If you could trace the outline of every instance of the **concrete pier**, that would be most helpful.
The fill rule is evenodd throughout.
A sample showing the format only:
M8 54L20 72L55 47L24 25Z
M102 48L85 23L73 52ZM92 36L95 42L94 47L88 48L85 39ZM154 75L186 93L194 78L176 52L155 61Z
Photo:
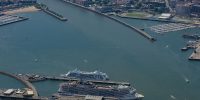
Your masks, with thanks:
M81 5L74 3L71 2L66 0L60 0L63 1L69 4L82 8L90 11L95 13L106 17L119 23L137 32L142 35L146 38L150 40L151 41L155 41L156 39L155 38L151 36L147 33L135 27L130 25L130 24L124 22L118 19L107 15L96 11L85 7Z
M33 98L38 98L38 94L36 89L30 82L19 77L13 74L8 73L6 72L0 71L0 74L7 76L8 76L17 80L24 84L27 88L31 89L33 92L34 93Z

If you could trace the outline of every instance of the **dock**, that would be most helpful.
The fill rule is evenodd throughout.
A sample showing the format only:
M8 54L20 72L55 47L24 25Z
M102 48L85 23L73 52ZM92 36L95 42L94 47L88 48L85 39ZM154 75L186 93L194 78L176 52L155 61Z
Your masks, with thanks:
M19 77L13 74L8 73L6 72L0 71L0 74L13 78L19 81L25 85L25 86L33 91L34 95L31 97L37 99L38 97L38 93L36 89L30 82Z
M95 13L108 18L121 24L135 31L143 36L149 40L153 42L157 40L156 39L147 33L129 24L118 19L107 15L99 12L95 10L91 9L88 8L78 4L71 2L67 0L60 0L66 3L70 4L74 6L81 7L79 8L86 9L87 10Z
M17 77L21 77L20 78L30 82L37 82L50 80L51 81L63 81L61 82L70 81L80 81L80 79L72 78L65 77L59 76L49 76L43 75L29 74L16 74ZM98 84L103 84L118 85L125 85L130 86L130 83L126 82L122 82L108 81L100 81L92 80L88 80L86 81Z
M188 59L191 60L196 60L200 61L200 43L196 46L198 46L191 55Z
M11 15L7 15L3 14L4 15L0 15L0 26L2 26L14 23L23 21L28 20L28 18L15 16Z

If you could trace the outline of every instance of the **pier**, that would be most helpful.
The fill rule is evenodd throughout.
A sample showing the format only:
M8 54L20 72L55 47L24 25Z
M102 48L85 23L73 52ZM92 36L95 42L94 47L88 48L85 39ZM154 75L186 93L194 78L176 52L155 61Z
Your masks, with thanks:
M6 72L0 71L0 74L7 76L8 76L17 80L24 84L26 87L32 90L34 94L32 98L36 98L37 99L38 98L38 94L36 89L30 82L19 77L13 74L11 74Z
M11 15L0 15L0 26L2 26L14 23L22 21L28 20L28 18L15 16Z
M73 3L69 1L65 0L60 0L62 1L75 6L88 10L95 13L106 17L119 23L137 32L143 36L151 41L156 41L156 39L155 38L151 36L147 33L135 27L130 25L130 24L124 22L118 19L107 15L96 11L83 6L75 3Z
M80 79L72 78L65 77L59 76L47 76L43 75L45 76L33 74L16 74L16 76L21 78L22 79L26 80L30 82L37 82L50 80L53 81L63 81L61 82L66 81L80 81ZM100 81L92 80L88 80L86 81L98 84L103 84L118 85L125 85L130 86L130 83L126 82L122 82L108 81Z
M69 20L56 12L49 9L46 5L42 4L37 4L36 7L40 9L46 13L62 21L66 21Z

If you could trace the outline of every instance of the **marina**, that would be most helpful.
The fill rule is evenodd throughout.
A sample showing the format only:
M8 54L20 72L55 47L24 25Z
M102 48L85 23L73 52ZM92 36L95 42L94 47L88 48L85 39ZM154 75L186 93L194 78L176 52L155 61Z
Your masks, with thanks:
M197 26L189 24L174 23L170 23L168 24L164 24L153 26L150 27L151 30L157 33L162 34L168 32L172 32L182 30L191 28L195 28Z
M2 14L4 15L0 15L0 26L6 25L18 22L28 20L28 18L15 16L13 15L8 15Z

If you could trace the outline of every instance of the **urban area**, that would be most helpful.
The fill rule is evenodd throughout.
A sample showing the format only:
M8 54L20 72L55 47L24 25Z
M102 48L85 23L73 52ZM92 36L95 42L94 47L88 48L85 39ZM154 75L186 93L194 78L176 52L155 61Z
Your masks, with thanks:
M81 71L77 69L68 72L59 76L42 75L29 73L11 73L0 71L0 74L13 78L19 81L24 84L27 88L19 89L0 89L0 99L11 100L23 100L27 99L34 100L141 100L145 97L144 94L138 92L132 84L123 79L123 82L113 81L110 78L106 73L98 71L89 72L87 71ZM162 22L168 22L170 23L152 26L149 29L156 33L161 34L168 32L172 32L186 29L197 28L200 26L200 0L58 0L60 1L68 3L93 12L99 14L117 22L133 30L146 38L152 42L157 40L152 34L148 34L145 28L139 28L120 20L115 17L123 18L127 18L134 19L155 21ZM40 11L54 17L62 22L66 22L70 20L63 15L53 10L45 4L40 3L36 0L0 0L0 26L2 26L18 22L24 21L30 19L19 15L11 14L16 12L31 11ZM192 53L188 58L190 60L200 60L200 34L183 34L182 37L188 40L185 47L180 48L181 52L186 51L189 49L194 49ZM44 81L56 81L60 82L60 84L57 92L50 97L40 96L38 92L33 83L38 83ZM190 80L184 76L185 83L190 84ZM177 100L174 95L170 95L170 100ZM37 57L34 61L36 63L40 61ZM83 61L86 63L89 61L85 60ZM166 45L166 49L170 46Z

